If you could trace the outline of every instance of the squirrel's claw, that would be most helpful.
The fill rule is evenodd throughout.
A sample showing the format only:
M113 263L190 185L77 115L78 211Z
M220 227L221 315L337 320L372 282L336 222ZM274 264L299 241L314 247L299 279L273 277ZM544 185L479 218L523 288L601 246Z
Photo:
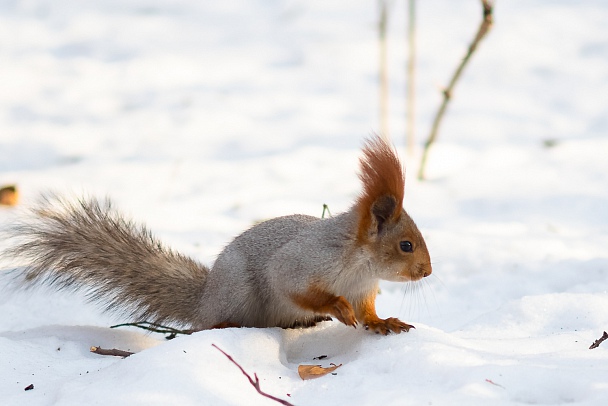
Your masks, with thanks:
M388 318L383 320L378 318L377 320L372 320L367 322L364 327L366 330L370 330L378 334L387 335L392 332L398 334L403 331L408 332L412 328L416 329L414 326L403 322L396 318Z

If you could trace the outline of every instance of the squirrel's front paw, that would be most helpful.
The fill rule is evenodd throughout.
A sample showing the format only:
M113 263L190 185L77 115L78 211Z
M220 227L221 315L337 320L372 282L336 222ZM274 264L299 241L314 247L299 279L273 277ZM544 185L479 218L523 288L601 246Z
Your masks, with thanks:
M357 321L353 308L349 302L343 297L339 296L333 304L333 310L330 314L334 316L341 322L346 325L356 327Z
M398 334L403 331L408 332L411 328L415 328L414 326L405 323L396 318L379 319L367 321L366 322L364 327L366 330L370 330L378 334L388 335L391 332Z
M303 294L295 294L291 296L294 303L304 309L312 311L322 318L328 315L333 316L345 325L356 327L357 319L352 305L342 296L337 296L322 289L313 287Z

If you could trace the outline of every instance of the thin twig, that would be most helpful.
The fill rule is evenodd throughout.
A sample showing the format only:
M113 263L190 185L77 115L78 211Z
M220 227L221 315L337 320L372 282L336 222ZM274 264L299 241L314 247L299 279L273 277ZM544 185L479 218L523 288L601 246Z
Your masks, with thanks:
M502 388L505 389L505 387L501 385L496 383L489 379L485 379L486 382L491 384Z
M416 39L416 29L415 25L416 19L415 6L416 0L409 0L408 23L408 50L407 73L406 102L406 132L407 150L408 154L413 155L415 143L415 93Z
M421 181L425 179L425 167L429 148L433 143L437 136L438 129L452 95L453 89L467 63L476 49L479 43L485 36L493 25L493 3L488 0L481 0L483 9L483 19L477 32L465 56L456 70L448 86L443 92L444 97L441 105L434 119L430 134L425 144L421 161L418 177Z
M151 322L145 321L130 323L126 323L110 326L110 328L114 328L130 326L140 328L149 331L164 334L169 334L169 336L165 338L170 339L175 338L176 334L190 335L196 330L181 330Z
M389 86L388 67L387 44L387 37L388 11L389 5L387 0L378 0L379 10L380 13L378 26L379 38L379 80L380 84L379 89L380 121L380 135L385 141L389 141Z
M273 400L281 404L288 406L294 406L294 405L285 400L278 398L266 393L261 390L259 380L256 373L254 373L255 380L251 378L251 376L244 370L242 366L237 363L231 356L214 344L211 345L222 353L234 364L235 364L248 379L251 384L256 390L259 394L263 396Z
M332 217L331 213L327 204L323 204L323 210L321 218L323 219L325 218L325 214L327 211L328 216L331 217Z
M100 347L96 346L92 346L89 351L100 355L117 356L119 356L123 358L130 357L128 356L135 354L132 352L116 349L104 349Z
M604 341L608 339L608 333L605 331L604 331L602 336L593 343L589 348L589 349L593 349L599 347L600 344Z

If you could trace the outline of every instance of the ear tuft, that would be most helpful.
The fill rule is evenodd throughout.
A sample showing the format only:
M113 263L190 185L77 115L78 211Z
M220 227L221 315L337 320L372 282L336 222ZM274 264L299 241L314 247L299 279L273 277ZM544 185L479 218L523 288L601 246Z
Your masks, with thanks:
M401 165L393 148L377 135L366 141L360 161L360 172L359 176L363 185L363 190L356 203L356 208L359 215L358 237L359 241L365 241L372 227L384 225L386 222L395 221L401 214L404 192L404 177Z

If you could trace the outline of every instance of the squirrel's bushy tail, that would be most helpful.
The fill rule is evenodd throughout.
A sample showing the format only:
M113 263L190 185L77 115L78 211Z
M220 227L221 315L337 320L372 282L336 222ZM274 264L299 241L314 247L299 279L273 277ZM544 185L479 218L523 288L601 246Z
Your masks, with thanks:
M93 199L72 202L53 196L44 198L42 203L33 210L33 214L11 229L9 234L18 241L5 253L17 260L25 262L19 272L18 282L26 287L39 284L53 286L63 289L82 290L87 293L90 300L103 303L107 310L126 314L135 321L168 322L183 326L190 326L195 323L201 294L209 269L187 257L166 248L144 227L126 219L113 209L109 199L103 202Z

